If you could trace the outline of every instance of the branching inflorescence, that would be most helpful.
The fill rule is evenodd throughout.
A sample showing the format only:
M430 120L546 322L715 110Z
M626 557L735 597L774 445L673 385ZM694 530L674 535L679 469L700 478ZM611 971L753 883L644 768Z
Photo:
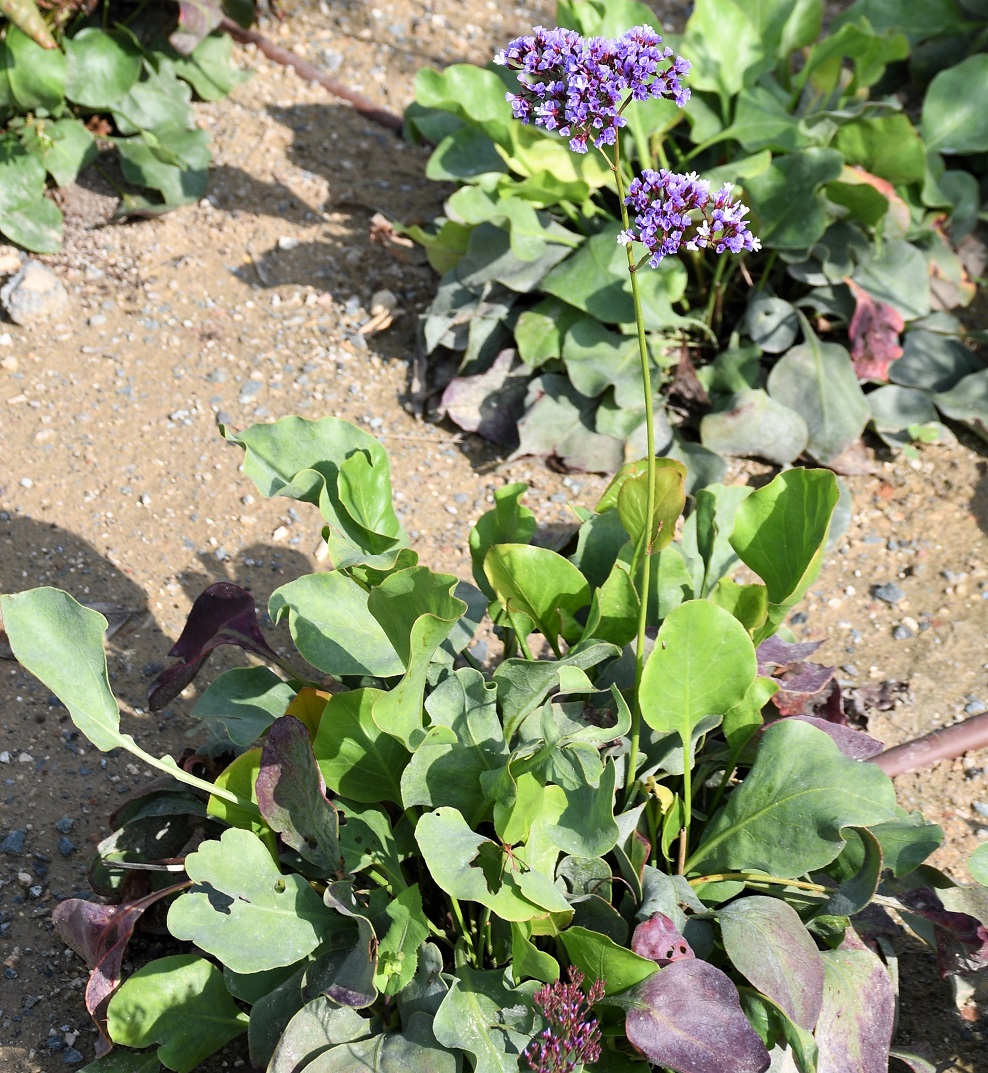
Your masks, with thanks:
M598 148L615 143L618 129L627 123L621 113L628 101L664 98L685 104L691 93L679 81L689 72L690 64L667 48L661 48L661 37L650 27L638 26L614 40L601 37L585 38L572 29L535 27L534 35L515 39L494 58L496 63L520 72L520 92L506 94L516 118L527 124L531 122L569 138L572 151L586 154L589 140Z
M571 965L568 984L558 980L541 988L534 996L535 1004L541 1009L548 1024L544 1031L525 1049L525 1056L533 1073L572 1073L586 1063L596 1062L601 1054L599 1024L590 1012L592 1005L603 997L604 987L602 980L596 980L585 993L581 986L584 981L584 974Z

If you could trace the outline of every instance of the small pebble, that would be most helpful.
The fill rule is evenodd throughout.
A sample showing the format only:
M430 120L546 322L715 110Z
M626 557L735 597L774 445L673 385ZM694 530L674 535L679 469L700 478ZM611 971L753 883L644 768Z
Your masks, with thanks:
M790 624L795 625L800 625L805 624L808 620L808 614L801 611L792 614L789 619Z
M80 1051L73 1047L67 1047L62 1055L63 1062L68 1065L76 1065L84 1060L84 1056Z
M59 819L55 824L56 830L63 834L68 834L71 830L75 821L73 817L66 816Z
M890 582L885 584L873 586L871 590L874 597L893 606L905 598L905 592L895 582Z
M972 806L973 810L980 816L984 818L988 818L988 804L979 801L975 801Z
M903 624L900 624L892 629L892 638L897 641L911 638L915 636L915 632Z
M988 707L983 700L973 700L965 705L964 710L967 715L978 715L983 714L988 711Z
M77 847L73 842L64 836L58 838L57 847L60 854L64 857L68 857L76 851Z

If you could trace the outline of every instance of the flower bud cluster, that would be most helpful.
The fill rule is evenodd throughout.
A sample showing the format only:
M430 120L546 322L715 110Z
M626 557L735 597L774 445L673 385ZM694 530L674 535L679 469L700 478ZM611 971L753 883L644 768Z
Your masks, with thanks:
M745 217L749 208L731 198L732 186L728 183L712 196L708 183L693 173L679 174L663 169L656 171L646 168L630 185L626 202L634 216L635 226L621 233L618 240L623 244L639 241L650 253L649 264L655 268L664 257L676 254L682 246L691 251L711 247L716 253L754 251L761 249L760 241L751 234Z
M596 148L614 144L618 129L627 123L620 111L629 100L670 99L683 106L691 94L679 81L690 71L689 62L674 55L670 48L661 48L661 38L650 26L637 26L615 40L601 37L585 38L572 29L536 27L533 35L515 39L495 57L495 62L519 72L520 92L506 94L516 118L569 138L572 151L586 153L590 140Z
M585 994L580 987L584 981L584 974L571 965L568 984L559 981L543 986L534 996L535 1003L542 1011L549 1026L526 1048L524 1054L533 1073L572 1073L585 1063L597 1062L601 1052L599 1023L590 1013L591 1008L604 994L604 981L596 980Z

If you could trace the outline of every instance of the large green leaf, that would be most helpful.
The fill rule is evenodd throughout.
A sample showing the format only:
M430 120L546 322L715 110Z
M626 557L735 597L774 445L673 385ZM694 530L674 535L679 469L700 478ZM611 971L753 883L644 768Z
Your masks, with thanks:
M423 805L432 808L446 805L456 808L474 829L490 814L492 804L481 783L483 773L504 766L507 760L508 749L496 707L496 688L476 670L465 668L457 671L443 682L431 693L425 705L432 724L401 776L401 804L406 808L412 805Z
M79 172L98 155L94 137L81 120L73 118L63 118L52 122L46 123L44 129L49 142L44 149L43 158L45 167L58 186L64 186L74 181Z
M931 299L929 281L929 267L925 256L915 245L904 240L895 240L886 243L880 252L870 257L854 271L851 278L865 290L876 301L890 305L908 321L926 316L931 311Z
M34 252L50 254L57 253L61 246L63 231L63 217L60 209L54 203L40 195L35 201L25 203L0 215L0 231L10 240Z
M168 929L176 938L190 940L238 973L254 973L296 962L315 949L333 929L334 918L306 880L296 873L282 875L261 839L249 832L231 827L219 839L202 843L199 849L185 858L186 872L196 886L173 902L168 913ZM258 943L258 935L265 935L264 943Z
M174 1073L190 1073L224 1044L246 1031L249 1016L237 1007L225 986L222 973L215 965L191 953L160 958L144 966L128 978L112 996L107 1010L109 1035L113 1041L124 1046L143 1048L159 1044L156 1057Z
M744 86L754 81L766 57L765 46L758 27L747 10L749 6L736 0L700 0L695 5L680 46L692 65L689 77L690 87L717 92L724 101L738 93Z
M517 1073L521 1055L537 1030L533 1002L538 985L532 980L511 988L504 971L477 971L461 964L436 1016L433 1026L437 1040L447 1048L464 1050L473 1056L474 1073Z
M672 610L661 625L655 645L644 667L640 690L640 702L643 719L661 734L676 733L684 746L690 743L694 727L707 715L722 716L742 700L758 673L754 645L744 627L732 614L706 600L691 600Z
M141 70L141 53L134 38L125 32L108 32L89 26L63 42L67 63L65 93L70 100L87 108L104 110L121 99L138 80Z
M408 758L408 751L402 743L379 728L372 717L373 704L384 694L380 690L359 689L335 694L331 697L320 721L312 749L328 787L336 793L351 800L370 803L389 801L402 804L400 784L402 769Z
M776 362L769 375L767 385L770 396L803 417L809 432L807 451L822 463L829 463L859 439L870 417L868 405L846 349L835 343L823 342L811 331L803 343L789 350Z
M871 174L881 176L896 186L922 182L926 172L926 150L918 133L907 116L903 112L873 117L861 117L839 129L833 145L844 155L846 163L862 167Z
M204 195L206 187L206 169L210 161L209 138L205 130L168 131L161 139L149 132L144 132L139 136L117 139L116 143L122 170L128 181L158 190L168 207L178 207Z
M818 192L821 185L838 178L843 168L843 157L835 149L813 147L776 158L767 171L748 180L745 186L746 199L758 220L753 228L768 248L802 250L810 247L820 239L831 219Z
M764 636L776 630L790 607L802 597L819 572L832 515L839 498L839 489L833 474L820 470L815 471L795 469L778 475L770 484L750 494L737 507L730 543L741 560L761 578L768 588L770 630Z
M589 981L603 980L606 995L618 994L648 978L658 970L657 963L636 953L626 947L618 945L605 935L574 925L562 932L560 938L572 963L578 967Z
M192 85L199 98L209 101L219 100L226 96L238 85L248 80L252 72L239 70L232 61L233 39L228 33L213 33L203 39L189 56L183 56L171 50L167 52L178 77Z
M546 548L517 544L498 544L489 549L484 561L485 574L496 595L508 612L519 612L527 617L555 648L561 636L571 643L578 639L582 630L574 615L590 603L591 595L586 580L577 568L561 555Z
M515 482L494 490L494 507L482 515L471 530L469 541L474 579L489 598L494 598L494 593L483 570L484 559L489 549L496 544L507 543L527 544L536 531L537 526L533 512L521 504L521 499L528 488L527 483Z
M948 391L942 392L932 397L936 405L947 417L966 422L984 439L988 440L988 369L983 369L961 379Z
M958 64L940 71L929 84L923 104L921 130L928 151L946 153L976 153L988 150L988 116L980 105L988 94L988 55L980 53L968 57Z
M197 701L192 713L194 717L209 721L210 730L214 739L228 740L240 748L248 748L265 732L275 719L285 714L288 705L296 698L296 691L266 666L235 668L223 673L210 684Z
M510 129L514 123L510 106L505 99L505 85L496 73L468 64L452 64L440 72L427 67L419 70L416 76L416 100L419 105L449 112L480 128L495 142L505 147L511 144Z
M268 1067L268 1073L296 1073L303 1065L331 1047L369 1036L372 1028L371 1021L350 1007L340 1006L321 994L304 1005L290 1020L274 1048Z
M269 614L276 623L287 617L293 640L302 656L321 671L336 676L353 675L392 676L402 673L403 664L385 630L368 608L368 592L346 575L338 571L304 575L275 590L269 601Z
M0 137L0 216L39 201L43 196L45 181L45 171L39 157L27 151L14 134L5 134Z
M43 111L58 114L64 102L66 74L66 62L64 54L58 49L44 48L15 26L7 30L4 39L7 55L7 72L11 93L21 113L32 113Z
M841 831L850 826L867 827L896 818L893 783L876 766L845 758L831 738L818 728L796 720L782 719L768 728L762 738L753 768L725 806L710 819L699 846L687 863L687 871L706 873L752 869L778 876L795 877L826 866L839 855L845 844Z

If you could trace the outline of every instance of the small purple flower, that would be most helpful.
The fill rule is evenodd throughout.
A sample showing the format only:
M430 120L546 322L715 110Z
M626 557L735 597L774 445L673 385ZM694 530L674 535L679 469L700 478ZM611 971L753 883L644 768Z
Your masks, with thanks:
M596 148L615 143L618 129L627 123L620 111L629 100L668 98L683 106L691 94L679 82L690 70L689 62L660 47L661 37L649 26L638 26L614 40L601 37L584 38L575 31L561 28L535 27L534 35L514 40L495 57L495 62L519 72L520 93L506 93L515 117L525 123L534 123L570 139L570 149L584 154L591 140Z
M597 979L585 994L580 987L584 981L584 974L571 965L569 972L570 984L559 981L543 986L534 996L535 1004L542 1010L548 1026L525 1050L524 1055L533 1073L571 1073L583 1064L597 1062L601 1052L599 1023L590 1013L591 1008L604 994L604 982Z
M712 247L716 253L749 251L754 252L761 248L760 241L752 235L744 218L748 211L747 207L731 198L732 186L728 183L712 196L708 184L694 173L683 174L645 169L630 185L626 203L634 217L635 227L622 232L617 239L621 243L640 242L650 253L649 264L655 268L664 257L676 254L681 247L691 250Z

